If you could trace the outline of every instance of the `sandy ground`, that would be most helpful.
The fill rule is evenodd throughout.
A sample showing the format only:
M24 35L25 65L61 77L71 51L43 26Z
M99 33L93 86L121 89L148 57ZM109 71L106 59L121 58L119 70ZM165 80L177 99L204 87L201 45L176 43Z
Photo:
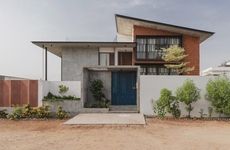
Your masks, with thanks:
M75 150L79 149L84 150L90 149L101 150L117 150L121 149L128 150L143 150L147 149L152 150L156 149L158 150L165 149L188 150L192 149L197 150L226 149L230 149L230 122L218 121L208 121L176 120L178 121L170 120L147 119L147 126L76 126L62 125L63 121L50 120L48 121L16 121L0 120L0 150L68 150Z

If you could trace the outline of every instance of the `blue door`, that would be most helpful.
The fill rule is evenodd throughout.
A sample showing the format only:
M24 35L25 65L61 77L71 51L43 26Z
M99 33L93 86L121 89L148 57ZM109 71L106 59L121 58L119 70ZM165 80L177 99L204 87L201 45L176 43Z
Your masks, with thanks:
M112 105L136 105L136 81L137 75L136 77L136 72L118 71L120 72L112 72Z

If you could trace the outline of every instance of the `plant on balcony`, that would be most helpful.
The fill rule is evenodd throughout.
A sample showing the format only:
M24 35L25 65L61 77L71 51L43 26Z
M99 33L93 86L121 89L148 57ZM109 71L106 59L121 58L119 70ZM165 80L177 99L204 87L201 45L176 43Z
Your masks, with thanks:
M188 113L188 118L190 118L191 111L193 110L192 103L196 102L200 97L200 91L196 86L192 80L186 80L183 85L176 90L176 98L180 101L184 103L186 105L187 105L186 109Z
M169 48L163 49L164 53L162 57L162 59L168 64L165 64L165 66L166 68L175 70L179 75L186 73L188 73L194 70L194 66L192 67L188 67L189 62L184 62L184 57L185 59L188 55L185 54L185 49L176 45L172 45L174 46L170 46Z
M103 90L104 86L102 81L98 79L96 80L90 81L90 90L96 102L96 104L94 104L94 107L101 108L107 108L109 104L109 100L105 97L105 95L102 90Z
M221 116L221 114L230 115L230 79L224 76L225 77L219 77L213 80L211 80L207 83L206 87L207 95L206 93L207 100L209 100L215 111Z

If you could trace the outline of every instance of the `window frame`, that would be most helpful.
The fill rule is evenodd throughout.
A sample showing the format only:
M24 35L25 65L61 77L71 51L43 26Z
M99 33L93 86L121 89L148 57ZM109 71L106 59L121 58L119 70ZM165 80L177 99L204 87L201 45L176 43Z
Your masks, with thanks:
M101 66L102 66L101 63L101 54L108 54L109 56L109 65L104 65L107 66L114 66L115 64L115 53L113 52L99 52L98 55L98 65ZM112 53L113 57L113 64L110 64L110 59Z
M169 35L165 36L159 35L153 35L155 36L150 35L146 36L145 34L145 36L141 35L137 35L136 38L136 44L135 55L135 59L138 61L154 61L158 60L163 61L162 58L148 58L149 53L147 52L149 52L148 48L149 44L147 44L147 42L144 44L142 45L146 45L143 47L145 47L145 51L143 51L145 54L144 53L145 57L146 58L138 58L138 41L137 43L138 38L147 39L145 40L152 38L158 39L163 38L177 38L181 41L179 41L179 46L182 47L183 43L183 36L181 35ZM154 44L160 46L160 45L164 45L162 44Z

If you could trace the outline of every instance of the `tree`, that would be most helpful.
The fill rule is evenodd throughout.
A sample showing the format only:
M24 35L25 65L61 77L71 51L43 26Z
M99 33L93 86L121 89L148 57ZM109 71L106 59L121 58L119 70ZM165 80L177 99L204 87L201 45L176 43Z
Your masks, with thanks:
M165 88L161 90L160 94L160 98L156 101L156 105L154 109L154 111L159 115L157 116L164 117L166 113L166 112L171 113L174 117L179 118L181 113L179 109L179 103L176 99L175 96L173 96L171 91Z
M187 105L186 109L188 112L188 117L190 118L191 111L193 110L192 103L197 101L200 97L200 90L197 88L192 80L186 80L183 85L176 90L176 97L179 101L183 102L186 106Z
M207 95L207 100L209 100L217 113L222 114L230 115L230 79L224 76L223 77L219 77L213 80L209 80L209 81L206 86L206 90L207 92L206 97Z
M176 45L172 45L174 46L170 46L169 48L163 49L164 53L163 57L161 58L166 62L168 63L164 66L169 69L173 69L178 73L176 74L180 74L188 73L194 70L194 66L192 67L188 67L189 62L181 62L189 55L185 55L185 49L180 47Z

